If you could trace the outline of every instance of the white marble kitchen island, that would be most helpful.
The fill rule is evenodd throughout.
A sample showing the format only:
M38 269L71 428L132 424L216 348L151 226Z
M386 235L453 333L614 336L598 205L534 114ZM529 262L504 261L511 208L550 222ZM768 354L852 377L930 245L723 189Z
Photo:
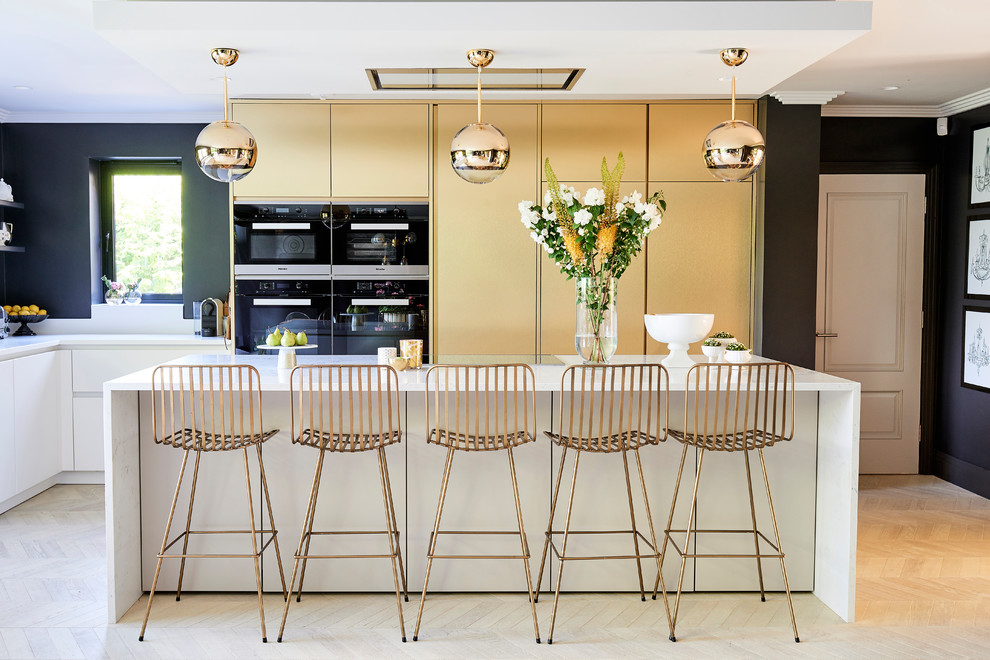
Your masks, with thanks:
M796 416L794 440L768 449L766 455L793 591L811 591L847 622L854 616L860 384L796 367ZM153 444L150 436L150 368L105 383L106 484L109 620L116 622L147 589L182 452ZM404 394L404 440L388 454L410 591L420 589L445 452L425 443L424 370L400 372L399 385ZM284 429L264 445L265 461L284 565L290 568L315 461L315 451L291 445L288 436L288 377L276 368L276 356L219 356L183 357L180 364L243 363L255 365L261 373L266 426ZM490 455L457 459L463 495L455 496L457 485L453 477L443 519L454 527L468 528L478 507L470 492L490 500L493 522L505 529L515 526L504 458ZM518 449L516 460L535 577L545 529L553 474L560 454L542 434L536 443ZM737 463L714 456L706 462L697 518L702 526L724 528L748 520L744 473ZM588 477L574 508L591 521L585 528L628 527L628 511L620 462L592 456L581 472ZM521 573L514 562L486 562L480 572L475 561L435 564L430 591L524 590ZM390 591L391 570L376 560L341 560L310 563L306 589L333 591ZM347 469L332 477L346 494L335 496L350 506L334 507L330 487L321 492L321 506L331 514L346 510L356 517L343 524L374 529L381 525L380 498L347 495L372 480L358 456L339 457ZM665 521L682 446L670 441L641 451L654 521L659 531ZM685 585L697 591L753 590L757 582L751 559L700 560ZM632 562L581 562L564 575L565 590L638 590ZM208 560L188 564L184 590L253 590L253 571L242 572ZM543 364L535 364L538 432L556 425L554 401L564 364L577 358L544 356ZM677 426L682 415L685 370L671 370L671 426ZM221 466L218 479L204 481L196 503L223 496L228 485ZM278 588L273 551L265 556L265 589ZM764 569L769 591L779 589L779 572L772 561ZM616 356L614 363L655 362L658 356ZM663 570L670 586L680 563L668 557ZM367 363L370 357L330 358L336 362ZM205 525L218 522L217 511L203 512ZM164 567L161 588L168 591L173 585ZM328 357L299 357L300 363L318 362ZM546 590L555 568L552 564L541 587ZM208 571L192 568L196 564L208 564ZM486 356L482 362L506 361ZM652 580L648 561L644 573Z

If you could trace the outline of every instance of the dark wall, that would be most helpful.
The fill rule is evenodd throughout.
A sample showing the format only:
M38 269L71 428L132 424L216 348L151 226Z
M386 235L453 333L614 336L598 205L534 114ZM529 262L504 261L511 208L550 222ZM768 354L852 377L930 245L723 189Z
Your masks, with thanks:
M990 311L990 301L965 299L965 278L967 267L967 238L969 217L990 215L990 208L969 209L972 127L990 122L990 105L950 118L950 134L945 138L942 235L940 255L942 268L937 288L942 310L939 326L940 382L937 398L935 457L936 474L985 497L990 497L990 393L961 387L961 374L964 348L962 306L980 307Z
M54 318L89 318L94 295L94 273L100 270L91 257L91 161L112 158L182 158L183 269L183 293L185 316L190 316L190 301L226 295L229 285L229 214L227 185L212 181L198 170L192 148L202 125L174 124L4 124L2 135L5 180L13 186L15 199L25 205L15 224L15 243L26 248L26 252L6 255L6 299L43 303Z
M768 157L764 165L764 272L762 353L767 356L809 368L815 367L816 286L819 163L818 146L821 117L820 106L784 105L770 97L760 101Z

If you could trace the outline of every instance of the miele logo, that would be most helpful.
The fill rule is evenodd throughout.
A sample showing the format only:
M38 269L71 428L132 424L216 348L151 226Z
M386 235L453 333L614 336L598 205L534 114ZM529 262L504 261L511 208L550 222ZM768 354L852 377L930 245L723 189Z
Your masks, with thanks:
M375 270L378 271L386 271L386 268L382 267L376 267Z
M281 271L286 271L289 269L286 267L276 267L276 270Z

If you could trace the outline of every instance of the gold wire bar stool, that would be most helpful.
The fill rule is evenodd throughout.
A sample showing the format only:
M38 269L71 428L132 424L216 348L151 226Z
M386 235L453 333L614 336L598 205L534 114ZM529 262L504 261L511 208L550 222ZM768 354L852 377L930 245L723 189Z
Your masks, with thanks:
M388 365L299 365L289 373L292 443L320 450L302 532L295 555L289 590L293 592L297 571L300 575L296 601L301 598L308 559L391 558L401 637L406 642L402 605L402 599L408 597L385 448L400 442L402 437L397 372ZM372 451L377 454L386 529L373 531L313 531L325 456L328 452L345 454ZM388 541L388 553L346 554L311 554L311 542L314 536L332 536L336 535L363 535L384 536ZM277 641L281 643L291 599L287 597Z
M413 640L417 641L432 567L434 559L517 559L522 560L530 602L536 642L541 643L529 563L530 553L524 527L513 453L513 448L535 441L535 378L531 368L523 364L501 365L435 365L426 373L426 412L427 442L448 448L434 526L430 537L426 575ZM506 450L513 491L518 530L509 531L468 531L440 530L440 523L455 451L479 452ZM522 549L520 554L438 554L436 547L440 535L517 535ZM481 497L478 502L488 504L488 497ZM433 397L432 415L430 401Z
M254 562L263 643L267 641L262 593L260 558L268 545L274 544L284 598L287 594L261 449L261 444L277 433L277 429L263 430L260 377L256 368L246 365L189 365L185 366L159 366L152 373L153 423L154 443L181 448L184 452L174 495L171 504L146 610L139 637L143 642L163 560L177 558L181 559L175 600L180 600L185 564L187 558L252 558ZM193 530L191 526L201 458L204 452L223 452L237 450L243 452L250 529L244 530ZM249 534L252 542L252 553L189 553L190 536L211 534ZM169 542L171 527L190 452L196 453L184 530ZM247 448L252 446L256 449L262 493L270 529L256 526ZM181 540L181 553L166 553Z
M556 582L548 645L552 642L565 562L575 560L636 559L641 598L646 601L641 562L643 558L653 559L657 564L658 580L662 583L661 558L656 539L639 450L643 446L657 445L667 438L669 378L666 368L658 364L639 365L577 365L566 368L561 379L559 424L557 432L543 431L562 451L551 507L537 585L541 583L549 547L561 563ZM601 454L618 453L622 456L631 528L619 530L571 530L571 523L580 457L584 452ZM634 553L621 555L568 555L567 546L570 534L627 534L631 536ZM552 531L568 450L574 450L575 455L564 531ZM628 458L630 450L636 459L650 537L646 538L636 525ZM562 534L561 546L558 550L553 534ZM663 594L669 624L671 611ZM641 551L641 542L650 550Z
M779 441L790 441L793 436L794 410L794 372L790 365L778 362L739 365L721 364L698 364L690 368L687 375L684 430L671 429L669 433L684 445L665 533L662 556L669 542L682 558L671 628L671 641L675 641L674 629L677 619L687 558L755 558L759 578L761 601L766 601L761 560L779 558L795 641L800 642L788 581L763 450ZM697 529L695 518L703 459L707 451L741 452L745 466L751 515L751 529L714 530ZM698 533L735 534L752 534L755 554L697 553L697 537ZM698 449L696 474L686 529L671 529L678 492L689 446ZM774 534L773 542L758 529L751 474L750 453L755 450L759 455ZM683 549L677 545L671 533L684 533ZM761 553L761 540L773 551ZM692 537L695 544L694 553L689 550ZM655 599L659 581L654 588Z

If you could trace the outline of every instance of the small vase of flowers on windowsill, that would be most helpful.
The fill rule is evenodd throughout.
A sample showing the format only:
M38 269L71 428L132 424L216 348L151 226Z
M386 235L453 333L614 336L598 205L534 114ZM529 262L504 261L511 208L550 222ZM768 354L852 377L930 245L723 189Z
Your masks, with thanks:
M106 304L111 305L118 305L124 303L125 287L123 283L109 280L105 275L101 278L107 288L104 297Z

